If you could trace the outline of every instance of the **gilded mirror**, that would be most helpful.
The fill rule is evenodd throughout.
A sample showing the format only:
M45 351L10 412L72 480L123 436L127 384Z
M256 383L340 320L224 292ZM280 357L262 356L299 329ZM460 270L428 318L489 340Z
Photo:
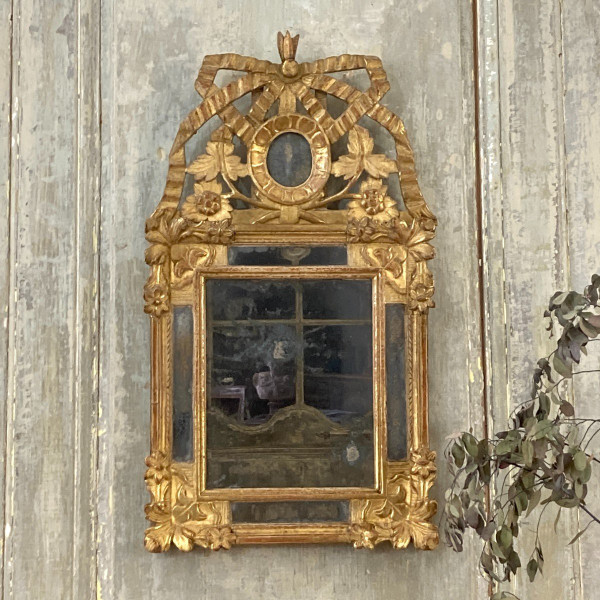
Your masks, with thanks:
M389 542L395 547L435 548L439 538L431 519L437 507L427 496L435 476L435 454L428 449L427 402L427 314L432 305L433 281L428 268L436 222L419 191L413 157L402 120L379 102L390 86L379 58L347 54L306 63L295 62L298 36L277 35L281 64L233 54L206 56L195 83L202 100L181 123L171 151L165 194L147 223L149 279L143 293L151 324L151 447L145 479L150 495L145 545L151 551L230 548L233 544L350 543L359 548ZM364 91L336 74L361 69L370 81ZM203 149L189 143L209 120L214 125ZM219 70L235 71L237 78L220 88L214 81ZM236 101L248 97L247 111Z

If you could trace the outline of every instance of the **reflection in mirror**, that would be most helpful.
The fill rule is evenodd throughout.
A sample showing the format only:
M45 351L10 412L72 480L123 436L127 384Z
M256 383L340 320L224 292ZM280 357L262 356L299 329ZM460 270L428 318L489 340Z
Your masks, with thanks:
M295 187L304 183L310 175L312 168L312 154L310 144L303 135L293 132L287 132L279 135L271 142L267 155L267 166L269 173L278 184L287 187Z
M259 522L270 523L284 523L347 522L349 518L349 503L345 501L302 501L300 502L235 502L231 504L232 517L233 523L255 523Z
M399 303L385 305L386 338L386 391L388 459L393 460L399 460L407 457L407 433L405 365L404 305Z
M191 461L193 457L193 421L192 417L193 355L193 342L194 336L192 306L173 307L172 347L173 355L173 459L177 461Z
M206 283L208 405L207 448L207 487L237 487L374 486L373 424L373 392L371 280L242 280L208 279Z
M302 265L306 266L329 265L346 265L348 261L346 246L323 246L307 247L287 246L283 247L261 246L230 246L228 250L228 261L230 265L261 266L291 266ZM302 253L294 252L299 249Z

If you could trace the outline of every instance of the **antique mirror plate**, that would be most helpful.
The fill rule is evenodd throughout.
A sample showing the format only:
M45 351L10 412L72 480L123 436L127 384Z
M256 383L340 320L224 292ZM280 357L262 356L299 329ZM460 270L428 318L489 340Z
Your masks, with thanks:
M369 548L386 540L399 549L413 542L417 548L434 549L439 539L431 519L437 507L427 496L435 476L434 453L428 449L427 406L427 312L432 307L433 281L426 262L435 254L430 243L437 223L419 192L412 153L402 121L379 102L389 86L379 58L347 55L302 64L295 61L298 37L278 35L281 65L232 54L206 56L195 85L203 100L182 122L170 154L165 194L147 224L149 279L143 291L152 334L152 434L145 481L152 498L145 511L151 523L144 538L147 550L227 548L234 544L347 542ZM185 145L215 115L219 120L202 152L187 158ZM333 74L363 69L369 75L370 87L363 92ZM242 72L239 78L220 89L213 81L219 69ZM247 95L252 99L249 111L243 114L233 102ZM387 150L377 127L393 144ZM335 119L329 109L345 107Z

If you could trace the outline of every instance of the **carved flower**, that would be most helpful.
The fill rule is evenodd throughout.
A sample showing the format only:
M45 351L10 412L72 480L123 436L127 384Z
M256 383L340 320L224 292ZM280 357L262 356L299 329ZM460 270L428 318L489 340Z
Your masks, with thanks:
M367 216L360 219L351 219L348 224L348 237L350 242L367 242L371 241L376 230L371 221Z
M411 458L411 473L417 474L423 478L427 478L430 474L435 473L437 469L434 462L436 457L436 453L426 448L421 448L412 453Z
M154 480L157 483L161 483L162 481L170 479L170 466L166 456L161 452L154 452L149 456L147 457L145 461L147 468L145 478Z
M350 202L348 206L351 218L361 219L369 216L372 220L380 222L387 221L398 217L399 213L396 202L386 194L387 188L380 180L369 178L360 186L361 197Z
M367 526L359 524L355 524L350 527L350 537L353 543L354 548L362 548L373 549L377 539L377 533L371 528Z
M232 544L235 542L235 535L230 527L222 527L218 528L216 527L208 530L209 547L213 550L226 549L230 549Z
M206 233L208 240L214 243L227 244L234 238L234 231L230 226L230 221L229 220L217 221L212 221L208 223L208 227Z
M193 195L188 196L182 207L182 215L189 220L197 222L230 220L232 207L228 200L222 197L222 187L217 181L195 182Z
M160 283L154 283L156 284L146 285L144 291L144 299L145 301L144 312L154 316L159 317L169 310L168 301L168 295L166 287Z
M433 280L431 274L427 272L428 273L417 274L411 282L409 286L409 293L410 307L423 312L427 310L427 308L433 308L435 304L432 299L434 290L433 285Z

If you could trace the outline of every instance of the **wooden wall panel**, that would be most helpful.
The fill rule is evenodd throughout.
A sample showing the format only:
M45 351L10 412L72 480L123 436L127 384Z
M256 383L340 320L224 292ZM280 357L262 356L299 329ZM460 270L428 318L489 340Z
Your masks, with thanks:
M230 597L241 588L249 598L311 599L356 598L429 598L441 593L446 597L479 596L475 546L462 557L442 547L434 553L398 552L383 547L374 552L358 552L348 547L236 548L229 552L151 556L142 549L143 505L147 498L143 483L143 460L148 450L148 322L142 311L141 291L147 272L142 260L144 222L162 194L167 154L179 121L198 100L192 84L204 54L233 51L276 59L276 30L288 28L301 35L298 56L302 60L344 52L380 54L393 84L386 103L405 117L415 150L422 189L441 223L437 243L440 258L433 265L440 291L433 317L431 399L433 446L442 450L445 436L458 428L479 427L482 420L478 301L475 239L472 59L471 7L463 2L420 1L407 6L397 2L243 2L231 0L168 4L147 1L143 10L132 10L129 2L103 4L102 25L103 187L101 307L102 334L100 472L101 485L99 575L102 598L177 598L186 595L202 598ZM435 573L453 573L442 580Z
M0 5L0 39L7 41L0 46L0 252L0 285L0 474L6 473L6 444L7 416L9 392L9 324L11 297L11 280L10 207L11 121L12 94L11 90L12 76L12 5L7 2ZM5 476L0 476L0 531L4 531ZM0 559L0 598L3 598L3 575L4 561ZM3 556L4 544L3 534L0 538L0 555Z
M562 30L565 111L564 131L565 145L565 183L568 213L569 251L567 258L569 262L570 287L580 290L588 284L592 273L600 273L600 113L598 109L600 97L600 5L595 0L563 1ZM581 557L578 576L582 579L582 598L592 598L599 593L600 575L593 565L600 563L600 547L598 543L598 529L593 527L580 539ZM598 391L600 387L600 374L586 374L575 379L574 392L577 411L581 416L598 418ZM586 500L590 509L596 514L600 509L600 478L595 474ZM581 365L581 369L600 369L600 344L591 344L589 355ZM600 452L600 439L597 435L590 448L596 457ZM579 526L584 527L590 520L582 512Z
M199 101L192 85L204 54L231 51L277 59L275 34L286 28L301 34L299 60L349 52L381 55L393 87L384 102L404 118L413 145L422 191L440 222L436 244L440 256L433 262L437 308L431 312L430 375L432 448L442 451L447 434L463 428L480 432L502 426L514 404L527 397L533 361L551 349L541 318L548 297L556 288L582 287L600 262L600 119L596 107L599 100L600 9L594 0L478 1L451 0L303 1L182 0L177 3L87 0L10 0L0 6L0 70L0 132L0 199L0 287L0 473L0 527L2 532L1 598L197 598L210 600L242 593L253 599L483 598L488 588L477 575L478 544L467 541L463 556L442 547L431 553L380 548L373 552L341 547L234 548L231 552L151 555L143 550L144 461L149 445L149 323L142 310L144 222L161 196L166 172L166 158L180 119ZM556 539L545 529L547 574L535 591L521 577L512 589L526 599L561 597L580 600L592 598L599 581L593 567L600 557L592 535L571 547L565 545L585 520L570 516ZM573 387L578 410L594 415L599 377ZM448 480L442 468L434 493L439 499ZM599 491L589 496L590 507L600 506ZM483 259L479 273L479 232Z
M553 344L544 328L543 311L552 292L569 287L569 250L570 236L567 213L565 142L564 65L562 59L563 2L544 0L538 3L480 1L480 64L482 187L486 283L485 304L485 328L487 341L489 420L494 429L501 430L514 406L528 398L532 371L536 360L550 352ZM542 534L547 568L544 578L531 587L523 573L509 589L529 599L553 597L559 589L563 598L583 598L579 573L580 545L566 546L578 529L577 514L564 514L557 538L552 531L553 514L548 518ZM532 547L533 535L520 535L523 547Z
M12 4L11 80L11 151L8 237L10 250L8 327L9 331L6 466L3 598L83 598L95 596L92 502L91 482L95 481L95 465L89 454L96 441L91 428L97 372L93 368L96 346L94 341L97 250L93 231L99 210L98 194L91 193L98 152L93 139L99 133L92 89L97 88L98 74L88 70L89 62L97 61L96 47L85 36L98 28L89 2L60 1L48 3L15 0Z

